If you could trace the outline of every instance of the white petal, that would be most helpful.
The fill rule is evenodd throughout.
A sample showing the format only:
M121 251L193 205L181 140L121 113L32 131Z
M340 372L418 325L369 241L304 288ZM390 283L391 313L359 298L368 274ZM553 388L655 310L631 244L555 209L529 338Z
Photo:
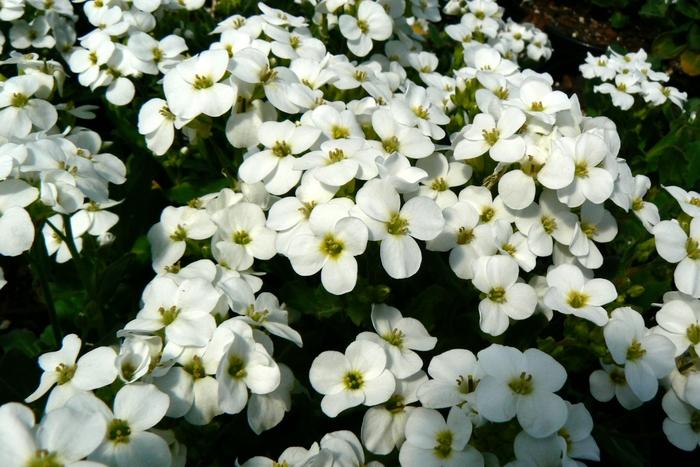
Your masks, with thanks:
M415 274L419 269L422 259L420 248L414 239L407 235L389 235L380 243L380 255L382 264L387 273L393 278L397 279L401 279L409 277Z
M341 295L352 291L356 285L357 277L357 260L348 254L342 254L338 259L331 258L324 263L321 273L321 278L324 288L329 292L336 295Z
M132 431L143 431L153 427L164 417L168 409L170 403L169 398L166 394L160 391L152 384L132 384L123 387L117 394L114 400L114 405L113 409L115 417L124 420L128 422Z

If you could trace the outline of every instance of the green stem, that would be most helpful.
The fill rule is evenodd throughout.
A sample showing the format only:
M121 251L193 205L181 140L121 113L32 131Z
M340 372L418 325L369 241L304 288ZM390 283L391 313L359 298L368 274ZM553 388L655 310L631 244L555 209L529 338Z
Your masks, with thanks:
M63 215L63 224L64 222L65 233L52 224L47 218L46 223L57 234L63 243L64 242L68 248L76 268L81 281L87 292L90 297L95 297L94 290L94 283L90 280L85 271L83 259L78 251L74 241L70 217L67 215Z
M48 255L43 238L38 238L36 242L35 247L30 254L30 259L37 271L39 280L47 307L50 321L55 339L58 345L63 338L63 334L56 311L50 288L47 269Z

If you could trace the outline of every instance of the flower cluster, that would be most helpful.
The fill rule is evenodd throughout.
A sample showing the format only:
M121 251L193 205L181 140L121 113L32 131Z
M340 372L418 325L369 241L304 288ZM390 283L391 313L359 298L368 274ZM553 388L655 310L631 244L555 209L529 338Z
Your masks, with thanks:
M634 104L636 95L641 96L647 105L655 107L660 106L669 101L683 109L688 94L672 86L664 85L670 79L669 75L661 71L652 70L652 64L647 61L647 53L643 48L635 52L627 53L623 55L611 50L606 55L594 56L589 52L584 64L579 67L583 77L589 80L599 80L604 82L594 87L594 92L610 95L613 105L623 110L629 110Z
M107 210L119 203L110 199L109 184L124 184L127 168L117 156L102 151L105 146L99 134L84 127L64 124L79 118L95 118L90 106L75 108L67 102L54 105L49 100L61 95L66 74L60 62L43 60L36 53L20 54L12 51L12 55L1 63L14 73L0 84L0 256L17 256L29 250L35 242L36 228L41 226L46 254L55 256L56 262L63 263L82 250L84 235L94 236L100 245L109 244L113 239L110 229L118 222L118 216ZM17 22L12 30L21 29L22 22ZM10 35L18 42L20 31Z
M187 448L173 431L155 428L165 417L200 426L245 411L249 428L258 435L277 426L292 409L293 390L301 386L328 418L363 409L362 426L328 433L308 448L290 447L276 460L255 456L242 465L381 465L377 460L365 464L365 450L379 456L393 454L403 466L488 465L577 465L600 458L591 415L581 401L562 398L568 370L544 349L491 344L480 349L449 348L420 321L373 297L366 310L373 328L361 330L343 351L315 349L309 366L298 370L286 358L303 345L302 319L285 305L283 291L271 292L265 263L279 255L286 267L335 296L347 296L361 288L362 264L376 262L392 280L407 279L425 269L424 256L443 253L456 282L475 295L474 327L488 337L503 336L516 322L566 319L597 330L601 368L590 375L590 394L599 401L617 400L629 410L655 398L661 380L666 383L664 432L679 449L694 450L700 441L700 301L700 194L665 186L686 213L677 220L661 220L658 208L644 198L652 183L646 175L634 175L621 153L621 139L612 119L584 116L577 96L558 91L551 75L520 68L519 61L547 59L551 54L546 36L535 27L502 20L503 10L492 0L449 1L442 10L461 19L443 30L460 48L449 67L438 53L422 50L428 35L442 19L438 1L327 0L310 5L313 17L296 16L261 3L258 16L231 16L219 22L205 48L189 56L183 30L158 39L149 34L169 10L200 10L204 2L145 0L131 2L93 0L83 4L83 15L94 29L77 39L72 6L69 2L31 3L40 12L25 22L23 2L4 2L0 18L15 22L9 39L14 49L56 47L83 87L106 88L106 100L117 107L139 99L137 130L154 156L177 157L218 134L231 145L224 156L228 186L165 208L147 234L154 278L144 287L138 312L118 331L119 345L97 346L81 354L82 341L75 333L64 336L61 349L40 355L41 380L26 404L46 398L45 414L38 423L28 407L13 402L0 407L0 451L6 465L73 465L84 459L103 466L183 466ZM60 263L79 253L86 232L105 245L118 218L104 209L117 204L109 198L108 184L124 183L126 166L112 154L102 153L98 134L76 126L59 131L57 109L78 119L92 110L50 105L66 77L61 64L17 54L3 64L16 64L20 72L0 86L0 254L16 256L32 248L35 222L44 222L45 249ZM665 294L651 330L640 312L626 305L615 283L600 276L605 259L599 245L614 241L624 213L634 214L664 260L677 264L674 290ZM582 66L583 76L617 80L613 101L628 108L637 85L652 102L667 97L682 108L685 96L659 84L640 52ZM514 457L507 459L478 440L497 424L509 424ZM134 81L150 74L155 91L137 97ZM349 53L332 53L327 37L340 36ZM426 368L420 352L432 352Z

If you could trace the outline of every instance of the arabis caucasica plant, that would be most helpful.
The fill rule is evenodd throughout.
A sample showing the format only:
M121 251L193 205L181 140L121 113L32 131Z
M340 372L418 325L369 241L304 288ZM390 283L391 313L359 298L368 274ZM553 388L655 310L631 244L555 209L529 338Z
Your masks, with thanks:
M656 172L640 173L632 130L599 113L587 117L583 98L565 93L552 75L538 71L553 54L546 35L531 24L514 23L494 0L300 0L272 5L234 0L53 0L6 0L0 3L0 249L7 266L0 276L9 311L1 326L3 347L38 358L38 368L29 387L2 362L4 381L26 405L10 401L0 407L0 463L3 467L240 465L245 466L572 466L602 459L613 464L616 446L631 444L612 412L645 406L643 426L661 435L654 441L692 452L700 442L700 194L674 185L661 186ZM685 93L665 85L668 75L653 70L643 52L588 57L580 72L622 109L633 107L637 96L690 126ZM36 341L23 345L28 332L13 330L15 316L45 305L52 322ZM630 440L647 439L648 433L633 432Z

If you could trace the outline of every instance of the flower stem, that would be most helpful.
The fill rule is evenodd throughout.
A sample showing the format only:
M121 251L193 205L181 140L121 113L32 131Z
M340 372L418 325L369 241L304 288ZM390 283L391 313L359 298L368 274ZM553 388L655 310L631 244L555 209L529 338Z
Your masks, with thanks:
M43 293L46 304L53 333L57 344L60 344L63 337L63 333L57 315L48 279L47 264L48 256L45 244L43 238L39 237L35 243L35 247L30 254L30 261L34 264Z

